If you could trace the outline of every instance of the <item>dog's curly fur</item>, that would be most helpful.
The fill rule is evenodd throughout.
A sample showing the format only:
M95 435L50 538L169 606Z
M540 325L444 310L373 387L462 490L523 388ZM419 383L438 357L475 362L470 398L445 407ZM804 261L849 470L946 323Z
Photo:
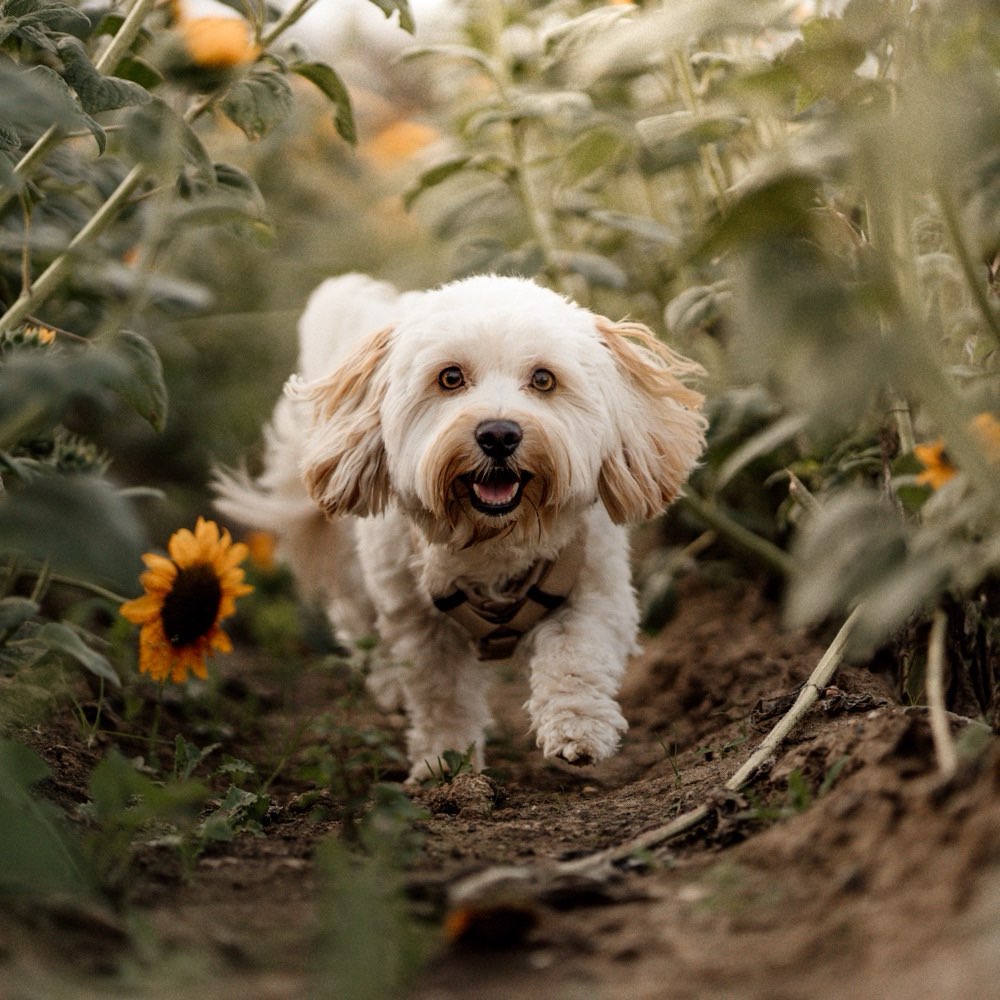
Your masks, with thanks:
M627 726L615 698L626 660L634 648L639 613L631 584L626 524L654 517L674 500L705 445L701 396L680 380L701 370L662 345L644 326L610 322L525 279L479 275L431 291L400 294L386 284L355 274L327 280L313 293L300 323L300 370L290 381L267 430L264 472L253 482L241 474L219 473L217 507L230 518L274 532L303 592L321 599L341 641L380 635L383 665L371 674L370 687L385 705L401 694L409 718L408 749L414 780L426 775L445 750L474 749L474 763L481 768L489 679L495 665L480 661L466 631L434 605L433 597L458 589L501 601L538 565L585 538L582 565L564 603L533 625L512 654L530 665L530 694L526 708L543 754L579 764L599 761L614 753Z

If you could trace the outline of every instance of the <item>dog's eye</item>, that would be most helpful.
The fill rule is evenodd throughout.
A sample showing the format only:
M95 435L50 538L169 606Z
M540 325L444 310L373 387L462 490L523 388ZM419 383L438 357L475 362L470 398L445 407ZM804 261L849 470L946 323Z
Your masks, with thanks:
M441 371L438 376L438 383L441 388L448 391L452 391L462 387L465 383L464 375L460 367L456 366L449 366Z
M556 379L552 372L543 368L539 368L532 373L531 380L531 386L536 390L542 392L550 392L556 387Z

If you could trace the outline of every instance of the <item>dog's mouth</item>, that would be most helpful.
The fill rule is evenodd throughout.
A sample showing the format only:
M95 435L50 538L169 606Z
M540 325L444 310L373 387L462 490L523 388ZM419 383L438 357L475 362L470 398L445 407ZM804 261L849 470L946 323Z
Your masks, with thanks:
M530 473L521 473L505 468L497 468L484 473L467 474L461 477L468 489L469 501L475 510L490 516L499 516L511 513L520 505L524 488L532 477Z

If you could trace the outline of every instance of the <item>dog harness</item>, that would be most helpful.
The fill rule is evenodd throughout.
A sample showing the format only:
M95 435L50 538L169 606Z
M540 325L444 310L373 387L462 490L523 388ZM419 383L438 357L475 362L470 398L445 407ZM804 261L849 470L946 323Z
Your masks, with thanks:
M506 659L513 655L520 639L540 621L563 604L573 588L584 560L585 550L585 532L581 531L553 559L539 560L509 596L497 601L471 594L457 587L448 594L432 598L435 607L458 623L468 633L476 648L479 659L484 661Z

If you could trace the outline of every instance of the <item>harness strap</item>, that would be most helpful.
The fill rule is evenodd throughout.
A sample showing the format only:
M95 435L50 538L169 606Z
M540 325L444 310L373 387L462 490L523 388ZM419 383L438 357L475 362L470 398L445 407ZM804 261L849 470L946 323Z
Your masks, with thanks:
M477 598L457 587L449 593L432 599L437 610L448 615L467 631L476 648L479 660L496 660L509 658L514 652L521 638L546 616L560 607L573 589L584 560L585 550L585 530L581 530L552 560L540 560L531 570L513 597L500 601Z

